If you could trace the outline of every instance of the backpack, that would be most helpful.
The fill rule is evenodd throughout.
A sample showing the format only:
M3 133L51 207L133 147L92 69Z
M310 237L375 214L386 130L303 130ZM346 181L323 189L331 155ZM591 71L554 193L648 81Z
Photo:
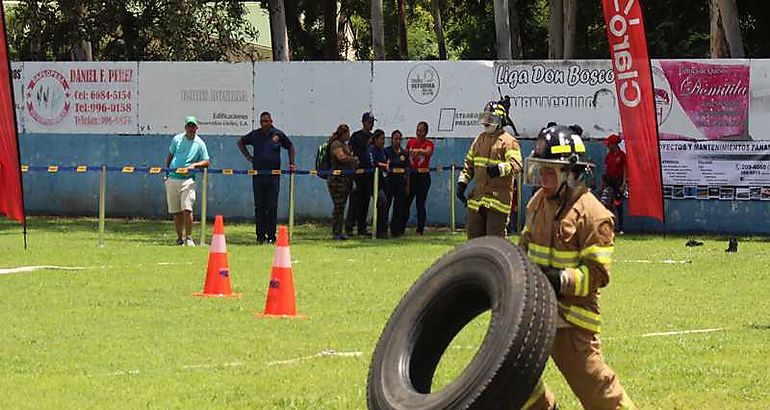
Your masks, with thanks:
M327 142L325 142L318 147L315 162L315 167L318 172L319 170L318 176L323 179L327 179L329 174L321 174L321 171L330 171L332 167L331 163L330 150L330 144Z

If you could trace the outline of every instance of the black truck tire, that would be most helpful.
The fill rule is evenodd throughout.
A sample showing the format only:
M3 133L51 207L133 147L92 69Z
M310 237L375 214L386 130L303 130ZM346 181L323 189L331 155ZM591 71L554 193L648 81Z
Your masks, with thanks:
M520 248L501 238L481 237L465 243L441 258L419 277L402 299L387 322L373 354L367 382L367 405L371 410L495 409L499 408L512 409L519 408L528 400L545 367L556 330L556 300L554 292L539 268L532 264ZM487 310L491 310L489 326L477 353L458 377L438 392L431 393L431 385L435 371L446 348L467 323Z

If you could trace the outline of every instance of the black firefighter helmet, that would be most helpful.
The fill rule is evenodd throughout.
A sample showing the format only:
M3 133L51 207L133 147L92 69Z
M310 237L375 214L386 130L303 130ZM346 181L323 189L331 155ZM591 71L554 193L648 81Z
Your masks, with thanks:
M540 169L544 167L556 168L559 173L560 183L565 182L571 172L577 178L594 165L585 160L586 149L582 139L577 130L572 126L555 125L541 130L535 143L535 147L525 163L525 183L533 185L539 185Z

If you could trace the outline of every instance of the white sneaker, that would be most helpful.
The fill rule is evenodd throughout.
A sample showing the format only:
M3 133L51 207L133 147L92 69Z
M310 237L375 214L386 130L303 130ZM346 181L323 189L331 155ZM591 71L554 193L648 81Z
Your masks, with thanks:
M195 243L191 237L187 237L185 240L185 246L195 247L196 246Z

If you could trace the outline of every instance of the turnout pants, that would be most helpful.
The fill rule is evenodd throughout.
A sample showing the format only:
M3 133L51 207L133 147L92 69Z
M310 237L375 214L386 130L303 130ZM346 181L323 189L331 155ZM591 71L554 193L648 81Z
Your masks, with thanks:
M508 215L502 213L485 207L480 207L478 211L474 211L470 209L467 210L466 227L466 231L468 239L484 236L492 236L505 237L507 225Z
M280 185L280 176L270 176L254 175L252 181L254 204L256 237L258 242L271 241L276 241L276 232L278 197Z
M598 410L632 409L636 408L625 392L618 378L613 371L605 362L601 352L601 347L598 335L570 326L557 329L551 357L575 394L585 409ZM529 400L522 409L553 409L556 403L555 397L541 379Z

